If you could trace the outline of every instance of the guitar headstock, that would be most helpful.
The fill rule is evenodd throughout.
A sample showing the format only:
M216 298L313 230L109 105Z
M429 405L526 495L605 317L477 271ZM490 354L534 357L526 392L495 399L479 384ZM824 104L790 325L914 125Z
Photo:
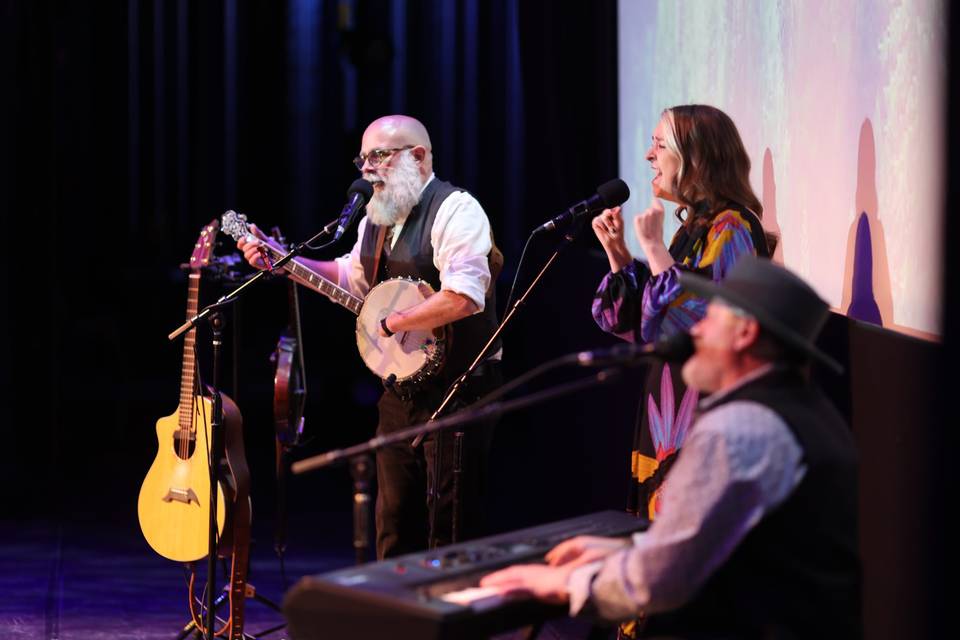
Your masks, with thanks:
M203 228L191 254L190 263L191 269L199 269L204 266L208 266L212 257L214 248L214 241L220 225L219 220L215 219Z
M221 217L221 223L223 232L230 236L237 241L241 240L250 234L247 218L245 214L240 214L232 210L227 210Z

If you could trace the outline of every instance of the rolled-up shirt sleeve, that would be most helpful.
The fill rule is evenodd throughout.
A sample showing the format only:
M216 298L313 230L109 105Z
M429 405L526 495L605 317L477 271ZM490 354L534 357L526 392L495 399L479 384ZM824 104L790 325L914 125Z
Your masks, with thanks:
M439 208L431 232L431 241L434 248L434 264L439 272L441 290L451 291L465 296L475 303L478 312L484 310L486 293L491 277L488 260L492 245L489 220L478 201L468 192L455 192L446 198Z

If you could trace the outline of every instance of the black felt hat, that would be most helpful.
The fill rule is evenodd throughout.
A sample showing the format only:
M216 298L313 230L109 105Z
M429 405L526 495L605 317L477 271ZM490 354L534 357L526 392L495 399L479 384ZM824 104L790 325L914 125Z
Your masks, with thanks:
M828 305L806 282L790 271L766 259L748 255L738 260L720 283L689 272L680 272L680 282L683 287L697 295L708 299L717 297L755 317L761 327L790 347L803 351L840 374L844 368L835 360L818 349L814 343L829 315Z

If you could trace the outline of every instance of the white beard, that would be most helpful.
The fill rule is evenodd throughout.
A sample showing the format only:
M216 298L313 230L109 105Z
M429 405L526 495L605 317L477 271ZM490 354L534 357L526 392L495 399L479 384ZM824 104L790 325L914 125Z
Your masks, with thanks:
M375 191L370 201L366 206L366 214L369 221L376 225L392 227L405 218L419 201L423 185L417 163L410 154L402 152L384 181L384 188L380 191Z

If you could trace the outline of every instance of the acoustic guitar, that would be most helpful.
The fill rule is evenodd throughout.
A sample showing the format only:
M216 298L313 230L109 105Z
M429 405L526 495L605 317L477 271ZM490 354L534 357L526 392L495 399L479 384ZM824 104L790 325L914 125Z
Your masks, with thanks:
M209 466L211 425L213 414L213 399L200 392L196 376L195 347L196 329L192 328L184 336L179 408L176 412L157 421L158 453L143 482L138 498L138 516L142 532L149 545L161 556L178 562L192 562L207 556L209 544L210 510L210 475ZM236 404L222 393L224 440L226 459L220 462L216 518L219 535L223 534L230 504L240 497L246 502L249 492L249 477L243 451L242 420ZM191 256L186 317L190 319L197 314L202 267L209 265L219 224L216 218L202 230ZM221 537L221 549L225 547L226 538Z

